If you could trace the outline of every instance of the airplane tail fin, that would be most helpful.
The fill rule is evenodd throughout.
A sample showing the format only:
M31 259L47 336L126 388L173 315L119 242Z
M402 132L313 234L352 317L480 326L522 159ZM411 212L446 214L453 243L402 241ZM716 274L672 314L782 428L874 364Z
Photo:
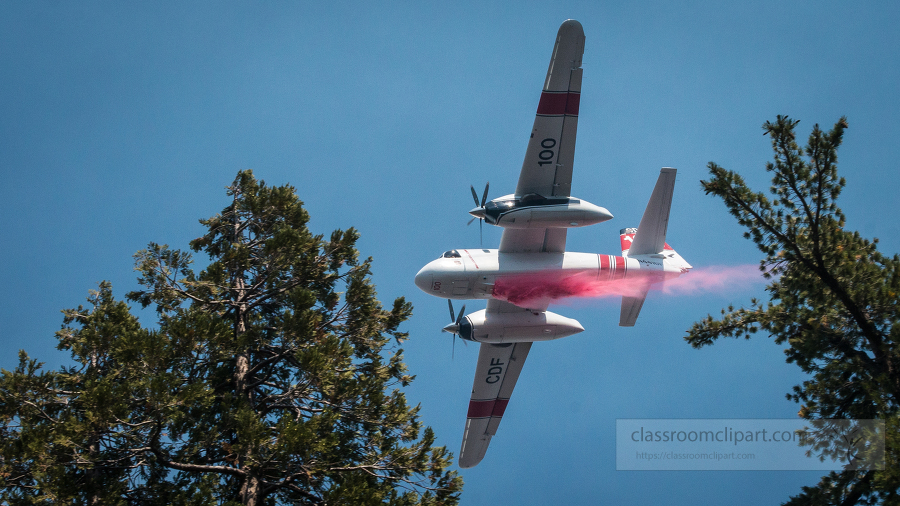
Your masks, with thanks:
M666 263L683 270L692 268L665 240L677 169L671 168L662 168L659 176L638 228L628 228L620 230L620 239L623 257L633 257L643 255L662 259ZM645 300L649 286L636 296L623 296L619 326L633 326Z
M624 256L652 255L658 258L663 258L677 267L689 269L693 268L665 241L677 169L672 168L662 168L658 179L641 220L638 228L628 228L620 230L620 240Z
M648 254L659 254L663 252L676 174L676 168L662 168L660 174L637 230L634 235L629 250L629 256Z

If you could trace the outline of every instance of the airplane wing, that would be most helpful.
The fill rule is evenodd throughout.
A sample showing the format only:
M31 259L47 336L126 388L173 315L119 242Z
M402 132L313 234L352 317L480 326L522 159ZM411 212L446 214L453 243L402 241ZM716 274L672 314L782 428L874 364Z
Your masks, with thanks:
M581 67L585 38L581 24L574 20L567 20L560 26L538 107L535 120L515 193L517 197L536 194L546 197L558 196L567 197L570 193L582 75ZM503 344L481 344L459 461L460 468L474 467L483 459L492 437L496 432L532 343L522 342ZM545 252L560 253L565 251L567 230L563 228L531 229L507 229L503 231L499 251L505 253ZM524 309L509 303L490 299L487 304L486 314L534 311L546 311L547 305L536 308Z
M560 26L538 107L535 120L515 194L519 196L536 193L546 197L570 195L572 172L582 78L582 57L584 50L585 37L581 24L574 20L568 20Z
M585 38L581 24L574 20L567 20L560 26L538 107L535 120L515 193L519 197L529 194L536 194L546 197L559 196L566 197L570 195L582 77L581 67ZM504 229L499 251L504 253L539 252L561 253L565 251L566 229Z
M533 253L537 252L556 253L564 253L568 229L562 228L545 228L512 229L506 228L502 233L499 250L500 253Z
M458 462L461 468L474 467L483 459L492 437L496 432L532 343L481 344L460 454Z

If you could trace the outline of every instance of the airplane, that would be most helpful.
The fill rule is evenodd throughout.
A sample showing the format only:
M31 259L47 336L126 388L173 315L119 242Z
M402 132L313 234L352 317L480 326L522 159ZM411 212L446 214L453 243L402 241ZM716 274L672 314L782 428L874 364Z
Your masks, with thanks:
M469 212L474 217L503 228L499 249L453 249L423 267L415 277L415 284L428 294L448 299L451 321L443 330L468 341L481 343L458 463L461 468L475 467L483 458L500 422L533 342L559 339L585 330L578 321L547 311L549 304L562 296L573 295L583 286L622 294L619 326L634 326L650 285L687 273L692 267L665 242L676 169L663 167L637 229L627 228L620 231L621 256L565 251L567 230L612 220L610 211L570 195L582 76L581 66L585 37L580 22L567 19L559 29L515 193L487 201L487 186L480 202L473 186L472 193L477 207ZM487 299L487 308L464 316L465 305L456 316L450 299Z

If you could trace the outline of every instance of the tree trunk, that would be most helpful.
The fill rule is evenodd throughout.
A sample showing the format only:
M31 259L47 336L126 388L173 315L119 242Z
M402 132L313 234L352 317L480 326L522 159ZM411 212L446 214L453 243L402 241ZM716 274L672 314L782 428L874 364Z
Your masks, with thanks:
M233 329L235 342L241 342L243 336L247 331L247 288L244 278L244 271L233 267L234 318ZM248 403L250 402L251 396L247 386L250 367L250 352L249 348L242 348L235 357L235 367L233 375L234 393L236 397ZM251 471L245 468L249 455L245 454L238 457L238 466L243 470L248 471L241 490L242 504L248 506L256 506L260 499L260 483L258 477ZM240 237L240 222L237 210L237 201L234 209L232 243L242 243L242 237ZM240 440L241 434L236 434Z
M258 478L250 474L246 479L242 488L242 504L246 506L258 506L260 498L260 484Z
M88 499L88 505L97 505L101 504L101 499L98 494L100 486L100 472L96 466L95 458L99 453L99 436L95 431L89 439L88 450L88 454L90 458L87 469L85 473L85 478L87 483L87 487L90 492L90 496Z

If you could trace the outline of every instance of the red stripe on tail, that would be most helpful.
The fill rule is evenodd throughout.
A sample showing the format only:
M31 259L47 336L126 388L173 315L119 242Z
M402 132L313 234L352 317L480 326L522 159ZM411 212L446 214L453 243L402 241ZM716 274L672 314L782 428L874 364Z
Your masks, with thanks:
M621 249L624 251L630 249L632 243L635 236L635 234L621 234L620 239Z

